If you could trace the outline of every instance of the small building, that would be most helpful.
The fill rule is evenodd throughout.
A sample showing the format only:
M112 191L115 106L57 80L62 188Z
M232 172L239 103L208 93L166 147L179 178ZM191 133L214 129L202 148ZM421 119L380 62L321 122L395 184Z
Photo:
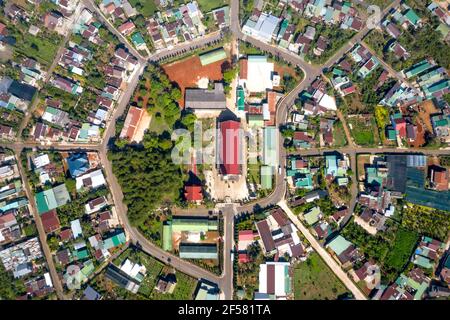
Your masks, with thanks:
M314 207L306 213L304 214L304 218L308 225L312 226L317 223L320 219L322 215L322 213L319 207Z
M448 191L449 182L448 173L447 169L442 167L436 166L431 166L429 167L430 173L430 178L432 185L433 188L438 191Z
M270 43L277 27L279 23L280 19L274 16L265 13L261 13L256 21L249 19L247 21L242 28L243 33L253 36L264 42Z
M194 111L205 110L226 110L226 97L224 91L223 85L218 82L214 84L214 90L204 89L186 89L185 94L185 108L189 109L193 109Z
M33 163L35 168L38 169L43 167L49 164L50 164L50 160L48 154L41 154L33 158Z
M95 290L90 286L88 285L84 291L83 290L83 295L82 300L101 300L102 296Z
M44 229L45 233L51 233L55 231L60 229L60 222L57 213L55 209L46 212L41 215L41 219Z
M39 214L42 214L70 202L70 196L64 183L51 189L45 190L36 194L35 198Z
M88 158L86 153L72 153L66 160L71 177L75 178L81 175L89 170L89 163Z
M286 299L291 293L292 287L291 289L290 267L290 263L286 262L267 262L260 265L258 293L262 294L266 294L274 297L274 299Z
M143 37L141 33L139 32L135 32L137 33L133 33L131 37L131 40L135 46L138 50L145 50L147 47Z
M131 21L128 21L119 26L117 30L121 33L126 36L131 34L136 28L135 24Z
M204 66L223 60L225 60L227 57L225 50L223 48L219 48L199 55L200 61L202 66Z
M174 292L177 282L176 283L176 278L174 274L166 274L168 275L160 276L155 287L155 289L159 292L163 294L171 294Z
M211 283L204 280L203 280L198 283L198 284L196 291L194 300L219 300L220 296L220 290L216 284Z
M78 238L80 235L82 238L83 234L80 221L81 220L77 219L72 221L71 222L71 228L72 234L74 239Z
M99 170L92 171L90 172L77 177L76 180L76 189L77 191L83 189L96 189L107 184L101 169L97 169Z
M213 243L214 244L201 244L181 243L179 247L179 254L180 258L187 259L209 259L218 260L218 253L217 244Z

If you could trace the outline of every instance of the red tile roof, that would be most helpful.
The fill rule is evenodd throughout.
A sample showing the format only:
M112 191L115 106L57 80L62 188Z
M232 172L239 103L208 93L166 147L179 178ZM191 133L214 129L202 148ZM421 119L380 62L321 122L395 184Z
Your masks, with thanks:
M66 241L70 239L72 237L72 233L71 229L65 229L60 232L59 236L62 241Z
M402 118L400 119L395 119L395 130L398 131L399 136L402 138L406 138L406 120Z
M268 91L267 94L268 107L270 115L270 120L266 121L266 123L265 124L269 126L275 125L276 106L277 98L277 93L273 91Z
M239 231L238 240L239 241L253 241L254 239L254 235L252 230L242 230L244 231Z
M185 186L185 196L186 200L191 201L199 201L203 199L202 191L202 187L201 186L197 186L193 185L191 186Z
M248 60L246 59L242 59L239 61L240 65L240 75L240 79L246 80L248 76Z
M129 34L136 28L133 22L130 21L126 22L118 27L118 31L125 35L127 35Z
M240 122L232 120L228 120L220 123L221 140L221 146L220 150L222 163L221 164L221 170L222 174L227 175L237 175L241 173L241 166L239 162L240 156L241 146L238 133L240 128Z
M132 139L134 135L141 118L144 110L143 109L132 106L131 106L128 112L121 132L120 135L121 138Z
M60 222L56 212L56 210L51 210L41 215L41 219L44 229L45 232L48 233L53 232L59 229L60 227Z
M433 174L432 178L435 185L436 190L440 191L444 191L448 190L448 175L447 170L446 170L442 168L444 170L433 170Z
M250 262L250 259L247 253L239 253L238 255L238 259L239 263L246 263Z

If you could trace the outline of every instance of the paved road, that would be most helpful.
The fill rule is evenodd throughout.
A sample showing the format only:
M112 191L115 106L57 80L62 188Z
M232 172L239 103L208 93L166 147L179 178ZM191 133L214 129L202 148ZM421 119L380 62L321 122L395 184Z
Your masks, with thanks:
M184 42L170 49L166 48L159 51L153 54L149 57L149 61L153 62L157 62L163 59L174 57L187 52L210 45L214 42L218 42L222 39L223 35L220 30L207 35L203 37L197 38L188 42Z
M360 42L371 30L366 24L349 42L340 49L331 57L329 59L323 66L323 68L329 68L333 65L351 49L355 44ZM395 0L381 12L381 21L387 15L391 9L395 8L400 5L401 0Z
M58 149L87 148L99 151L102 161L120 219L133 243L138 242L144 251L169 264L181 271L197 278L204 278L218 284L222 290L226 299L232 299L232 263L230 254L233 243L233 217L235 213L245 211L252 211L255 204L248 204L235 208L230 205L223 207L225 232L224 241L224 270L221 276L215 275L197 266L166 252L146 239L140 232L130 225L126 215L127 210L123 202L123 195L115 177L112 172L111 164L107 158L107 149L110 137L114 136L115 128L115 120L123 113L130 98L133 93L142 70L139 70L133 78L115 110L111 121L105 132L104 139L100 145L92 144L74 144L68 143L54 144L41 147ZM231 0L231 30L235 36L300 67L304 73L305 77L297 87L280 101L277 110L277 125L283 124L287 118L289 106L292 106L299 93L307 87L322 71L320 67L309 64L296 55L242 34L240 27L238 13L239 4L238 0ZM289 214L289 210L284 201L286 191L285 170L281 170L281 174L277 175L275 188L271 195L256 202L261 208L271 204L280 204ZM143 68L146 58L140 55L128 41L128 40L119 33L94 4L91 0L83 0L85 5L91 10L96 12L108 28L112 32L125 44L130 52L139 58L139 68ZM213 35L204 40L200 40L177 47L169 51L163 51L148 58L149 61L156 61L168 55L177 54L188 49L187 46L197 45L199 46L216 40ZM365 28L359 33L345 46L331 57L325 66L331 66L357 42L361 40L368 32ZM399 149L391 149L349 148L342 148L338 150L354 156L360 152L395 152ZM316 249L320 253L336 274L344 273L341 269L334 267L331 256L320 246ZM286 160L286 153L283 147L283 138L279 134L279 162L282 167ZM31 147L38 146L38 143L19 142L13 146L15 150L24 147ZM324 152L331 149L301 151L302 155ZM428 154L440 154L443 152L430 150ZM385 11L398 4L398 0L388 7ZM357 290L354 297L359 297ZM312 237L309 232L305 232L308 236ZM6 145L0 145L10 147L10 144Z
M19 153L16 148L15 153L20 174L21 174L26 195L29 201L39 236L39 239L41 243L42 250L47 261L47 264L54 288L57 295L60 300L65 300L66 298L64 294L63 288L57 272L55 267L51 252L47 243L47 236L44 229L40 216L38 213L33 194L31 191L27 176L25 172L26 168L23 168L21 159L20 158L20 151Z
M376 57L382 66L388 71L391 76L397 78L401 83L405 83L406 84L411 88L418 92L417 88L416 88L408 81L404 75L400 72L395 71L390 65L383 60L383 58L378 55L363 39L360 44L363 44L365 48L367 48L372 55Z
M222 285L222 278L203 269L191 263L165 251L145 238L138 230L131 225L127 217L127 208L123 201L123 194L120 186L112 170L112 163L107 159L108 144L110 140L115 134L115 120L122 115L139 81L139 76L142 74L145 64L141 64L138 71L128 85L126 90L119 101L114 113L113 117L104 133L103 141L98 149L103 167L105 171L107 181L111 191L119 218L132 242L141 246L142 250L166 263L170 264L178 270L190 275L198 279L203 278L218 284Z
M72 35L72 31L68 31L58 49L57 53L50 66L42 82L42 88L49 81L52 75L54 70L58 64L62 55L63 55L66 45ZM39 99L36 97L31 105L28 109L29 109L25 114L25 116L20 125L18 131L17 136L22 138L22 133L24 129L27 125L31 117L39 102ZM84 6L78 6L76 10L73 15L73 24L77 20ZM70 29L71 27L67 28Z
M289 218L306 238L312 247L321 257L325 262L337 276L352 293L357 300L367 300L367 298L342 269L340 266L330 255L318 242L312 235L306 227L299 221L297 217L290 209L287 205L284 200L277 203L287 214Z
M84 5L92 12L96 13L101 22L106 25L109 31L118 37L122 44L126 46L129 52L135 56L140 62L144 62L148 58L141 55L128 40L126 37L121 34L107 18L94 2L93 0L82 0Z

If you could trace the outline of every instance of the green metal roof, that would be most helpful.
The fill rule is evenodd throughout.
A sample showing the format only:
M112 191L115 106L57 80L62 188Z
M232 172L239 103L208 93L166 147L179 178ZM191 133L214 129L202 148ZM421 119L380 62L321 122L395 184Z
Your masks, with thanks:
M35 199L37 204L39 214L41 214L50 210L54 209L58 207L56 199L52 188L41 192L35 195Z
M163 226L163 245L162 243L163 250L167 251L171 251L172 249L172 226L171 221L166 221Z
M126 242L126 238L124 233L123 232L109 238L105 240L104 241L104 248L108 250L117 246L125 243Z
M390 140L396 140L396 131L393 129L388 129L387 134L388 132L387 137Z
M249 114L248 117L248 123L249 127L264 127L264 119L262 114Z
M261 185L263 189L272 189L273 171L273 170L272 166L261 166L260 172L261 180Z
M307 223L311 226L318 222L319 220L319 216L321 213L320 209L318 207L314 207L308 212L304 214L304 218Z
M405 14L404 16L415 26L419 22L420 18L415 12L413 9L409 9Z
M202 66L204 66L218 61L223 60L227 58L227 56L223 48L220 48L212 51L210 51L199 56Z
M145 42L140 32L138 32L134 33L131 37L131 39L136 46L142 45L146 43Z
M186 218L176 217L172 221L172 232L201 232L214 231L218 229L218 220L211 220L207 217Z
M328 247L339 256L339 255L352 245L353 244L340 235L339 235L331 241L327 246Z
M428 69L433 66L426 60L424 60L414 65L405 72L405 76L408 78L410 78Z
M179 249L179 254L181 258L194 259L218 259L218 255L217 246L215 245L190 245L180 244Z
M244 91L242 87L238 87L237 90L237 104L238 110L244 110L245 106L245 95Z
M74 257L75 256L78 260L82 260L85 259L89 257L89 253L87 249L83 249L81 250L77 250L72 253Z
M298 188L312 189L313 188L312 175L308 173L309 174L306 174L298 176L295 177L295 186Z
M428 269L433 267L434 264L427 258L419 255L419 256L416 257L413 262L417 265L424 268Z

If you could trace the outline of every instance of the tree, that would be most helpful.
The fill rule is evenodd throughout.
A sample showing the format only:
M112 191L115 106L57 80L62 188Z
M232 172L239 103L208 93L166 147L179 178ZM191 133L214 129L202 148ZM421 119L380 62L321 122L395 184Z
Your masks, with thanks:
M187 113L183 115L181 119L181 123L183 126L185 128L190 131L193 131L194 127L194 124L197 119L194 113Z
M76 193L76 180L71 178L67 178L65 181L65 182L68 192L75 196Z
M448 93L444 95L443 98L447 103L448 104L450 104L450 93Z
M173 88L171 91L171 96L172 100L173 100L177 101L181 99L182 96L181 93L180 89L176 88Z
M139 28L144 28L145 26L145 22L146 24L145 17L144 19L143 15L137 15L134 19L134 24Z

